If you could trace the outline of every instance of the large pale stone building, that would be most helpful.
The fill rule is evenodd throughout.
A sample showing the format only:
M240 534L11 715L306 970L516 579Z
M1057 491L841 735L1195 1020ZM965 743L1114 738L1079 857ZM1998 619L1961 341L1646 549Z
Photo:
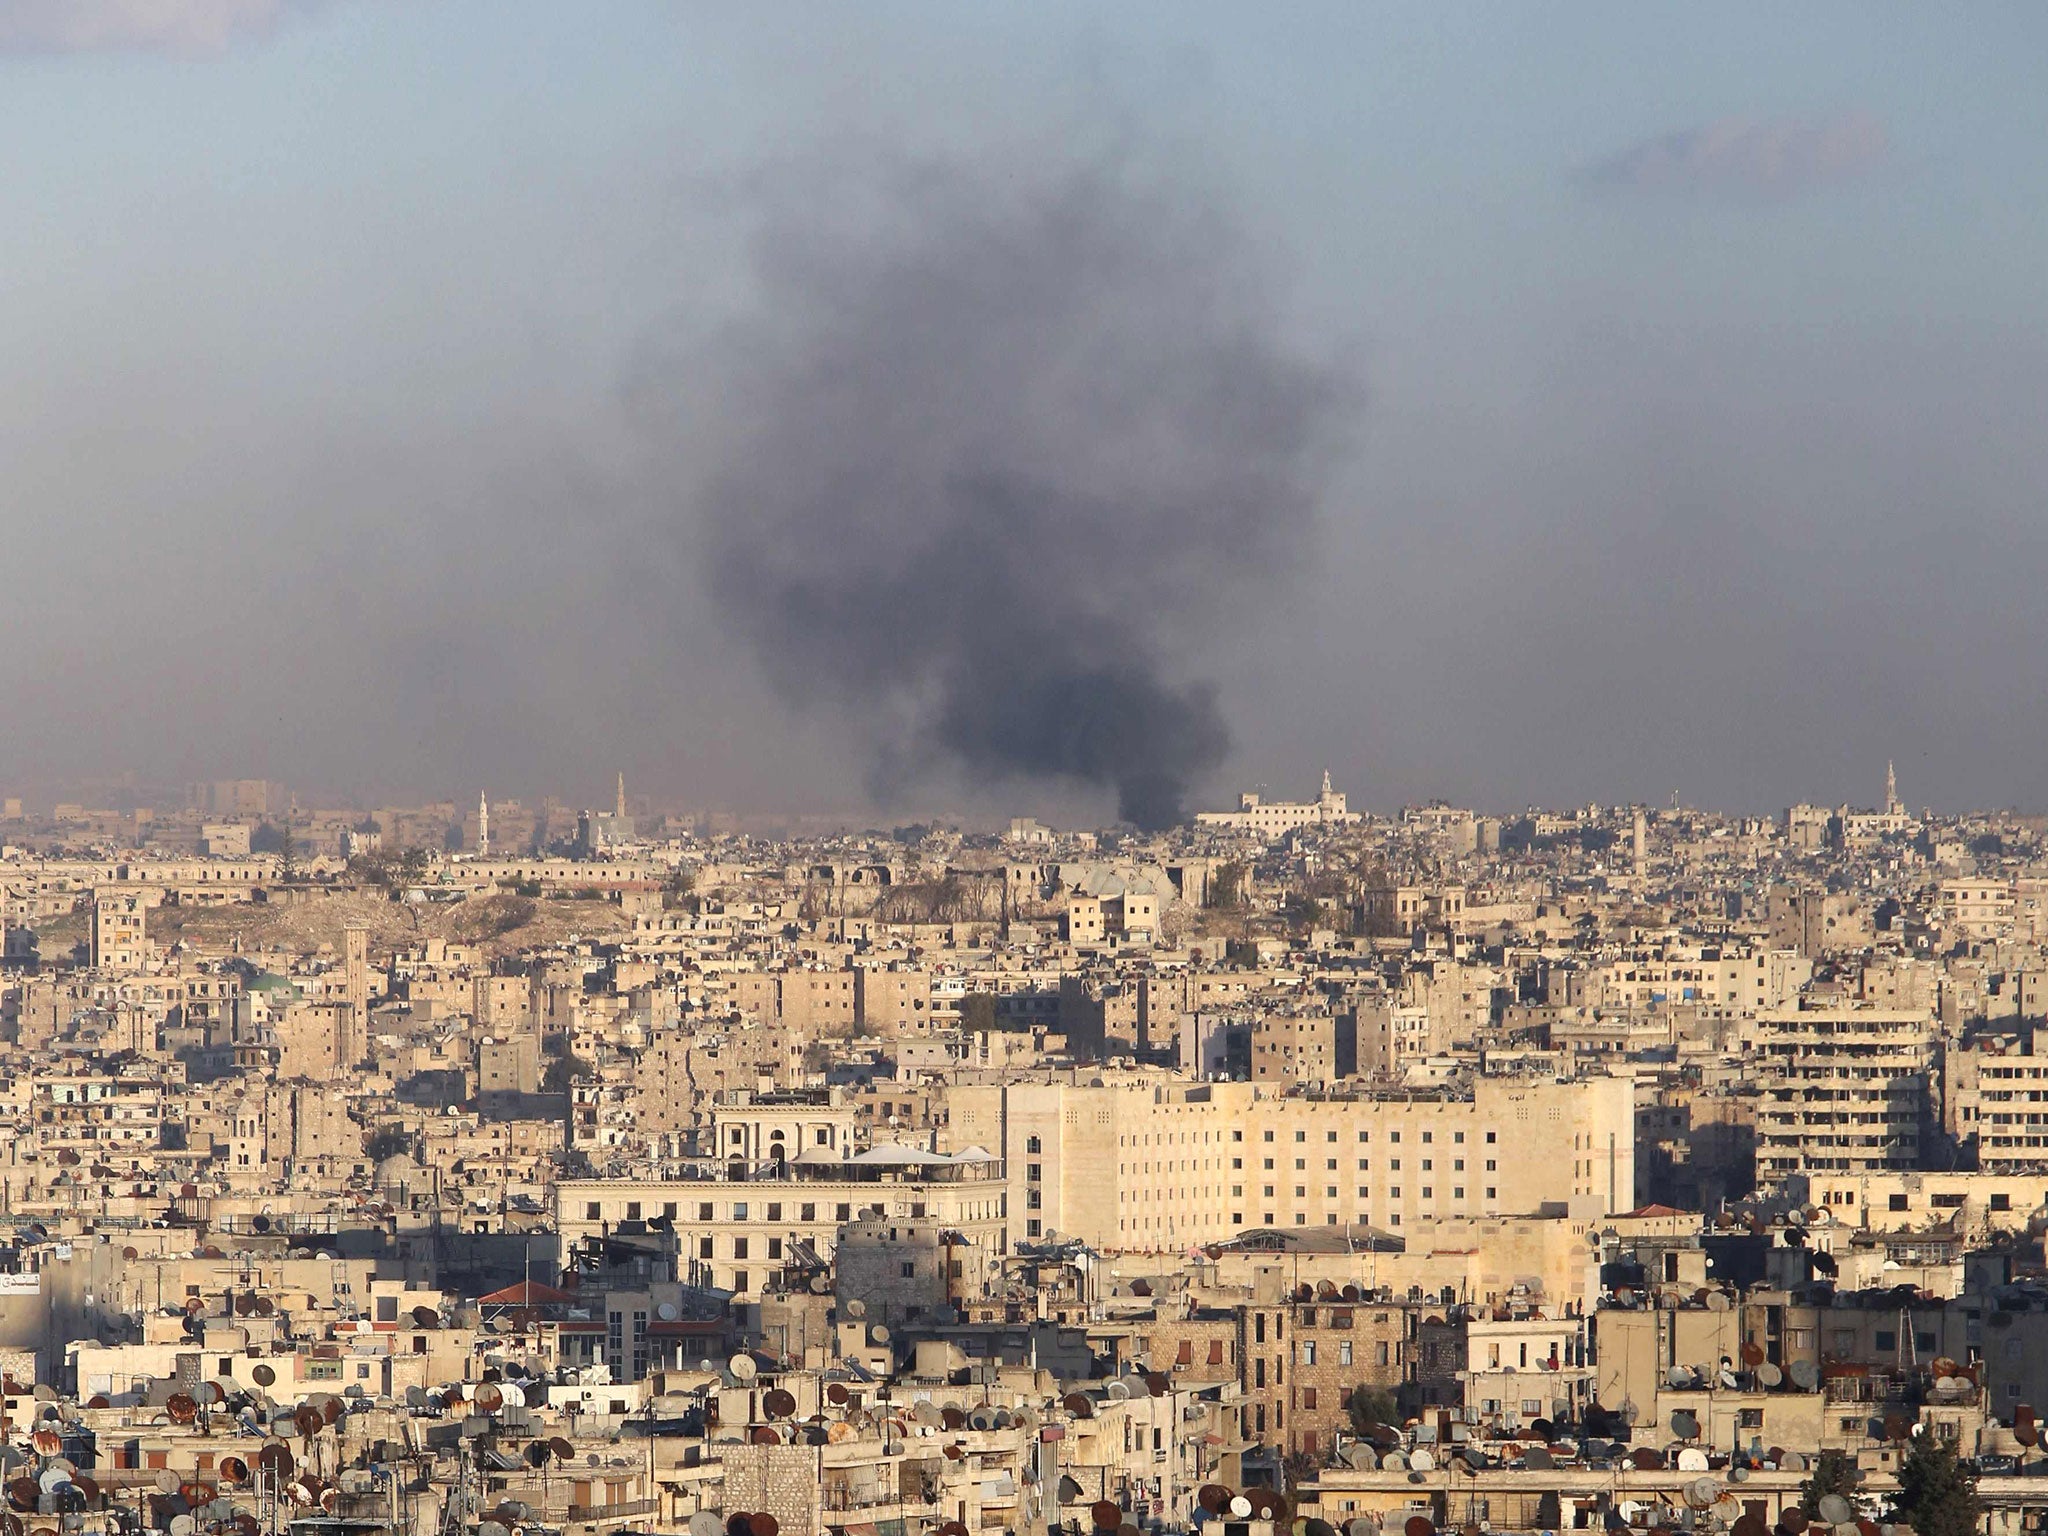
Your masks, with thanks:
M1197 813L1197 825L1280 836L1305 827L1346 825L1357 820L1357 813L1348 812L1345 793L1334 791L1327 771L1316 799L1308 802L1267 802L1256 791L1240 793L1238 808L1234 811Z
M1479 1078L1469 1091L1335 1096L1279 1093L1257 1083L1202 1083L1134 1075L955 1086L948 1095L949 1129L955 1146L980 1145L1000 1153L1007 1171L1013 1238L1027 1242L1060 1234L1106 1249L1166 1251L1217 1242L1260 1227L1370 1226L1396 1232L1419 1221L1541 1212L1593 1215L1628 1208L1634 1197L1633 1091L1627 1078L1570 1080Z

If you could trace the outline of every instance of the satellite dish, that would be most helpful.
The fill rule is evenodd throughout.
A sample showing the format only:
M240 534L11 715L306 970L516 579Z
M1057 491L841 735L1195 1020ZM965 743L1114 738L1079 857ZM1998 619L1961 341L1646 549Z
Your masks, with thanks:
M1758 1382L1767 1389L1779 1388L1784 1379L1783 1373L1779 1366L1766 1360L1757 1365L1756 1374Z
M865 1317L866 1309L864 1301L858 1297L849 1297L842 1304L842 1309L849 1318L857 1320Z
M728 1358L727 1369L731 1376L738 1381L750 1381L756 1378L758 1371L758 1364L750 1354L740 1353Z
M869 1331L871 1342L876 1345L887 1345L892 1337L890 1331L884 1324L874 1324Z
M688 1524L688 1536L725 1536L725 1522L716 1514L710 1511L699 1511L690 1517Z
M1854 1520L1854 1509L1849 1500L1837 1493L1823 1495L1816 1507L1816 1512L1821 1520L1831 1525L1840 1525Z
M1427 1472L1434 1469L1435 1461L1430 1450L1418 1446L1409 1457L1409 1465L1414 1471Z
M1800 1359L1792 1362L1789 1368L1788 1373L1794 1386L1802 1391L1812 1391L1819 1385L1819 1371L1810 1359Z
M662 1302L657 1307L656 1312L659 1319L666 1322L672 1322L677 1320L679 1316L679 1308L672 1302Z
M1252 1512L1252 1504L1242 1494L1232 1495L1228 1503L1228 1512L1234 1519L1243 1520L1249 1518Z

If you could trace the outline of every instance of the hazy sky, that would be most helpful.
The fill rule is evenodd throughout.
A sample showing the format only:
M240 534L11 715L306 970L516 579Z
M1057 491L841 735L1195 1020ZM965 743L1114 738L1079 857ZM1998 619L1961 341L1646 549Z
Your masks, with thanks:
M637 788L742 808L849 806L919 737L780 688L704 574L708 519L738 515L705 489L746 431L736 350L785 292L761 276L762 206L922 164L999 193L1067 169L1137 164L1227 222L1274 346L1348 381L1342 455L1317 477L1313 529L1236 589L1160 590L1172 622L1141 629L1178 687L1211 683L1235 744L1202 799L1254 782L1300 794L1324 767L1373 808L1438 795L1489 806L1669 797L1764 812L1798 799L1875 801L1889 756L1914 804L2048 804L2048 91L2048 8L1823 7L914 4L705 5L495 0L0 0L0 783L133 769L155 778L262 775L357 796L558 793L603 804L616 768ZM1112 798L1018 782L975 797L938 765L906 776L902 811L947 806L1105 814ZM913 237L870 222L827 253Z

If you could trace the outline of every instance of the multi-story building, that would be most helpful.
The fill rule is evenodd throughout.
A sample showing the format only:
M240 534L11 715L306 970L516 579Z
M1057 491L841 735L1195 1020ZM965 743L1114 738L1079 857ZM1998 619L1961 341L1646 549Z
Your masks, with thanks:
M1769 1010L1758 1015L1744 1030L1744 1044L1751 1051L1761 1092L1757 1114L1757 1175L1761 1183L1776 1184L1817 1175L1918 1169L1929 1122L1935 1055L1930 1019L1922 1012L1851 1008Z
M130 888L101 888L93 892L90 913L89 963L93 969L119 974L132 974L142 969L149 959L145 932L147 897L144 891Z
M1240 794L1237 810L1227 812L1202 812L1195 817L1198 826L1254 832L1274 838L1302 828L1336 826L1356 821L1357 815L1348 811L1345 794L1334 791L1326 771L1317 798L1309 802L1268 802L1257 792L1247 791Z
M1125 1077L958 1086L949 1093L949 1132L954 1144L990 1146L1005 1158L1017 1239L1028 1240L1055 1232L1109 1249L1168 1250L1223 1240L1255 1227L1368 1226L1394 1231L1419 1220L1546 1211L1596 1214L1628 1208L1634 1193L1633 1086L1624 1078L1557 1080L1480 1078L1468 1088L1391 1095L1283 1093L1250 1083L1197 1083L1133 1073Z
M714 1108L708 1136L715 1153L666 1165L661 1177L563 1181L555 1187L555 1212L564 1249L619 1231L673 1232L678 1279L746 1296L757 1295L774 1275L806 1255L830 1259L844 1225L873 1217L936 1225L993 1255L1004 1251L1008 1240L1007 1188L1000 1159L974 1147L949 1155L896 1144L854 1150L854 1107L817 1094L740 1098Z
M1962 937L1977 940L1993 938L2012 929L2016 912L2015 888L2010 881L1975 879L1956 879L1942 882L1939 889L1939 909L1943 924Z

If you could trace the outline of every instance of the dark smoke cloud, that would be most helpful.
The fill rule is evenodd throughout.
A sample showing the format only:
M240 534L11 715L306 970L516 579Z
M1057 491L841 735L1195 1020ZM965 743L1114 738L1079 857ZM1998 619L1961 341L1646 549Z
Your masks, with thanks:
M1210 686L1188 677L1182 659L1253 591L1297 564L1306 547L1343 387L1335 372L1297 357L1279 341L1271 281L1235 222L1189 186L1096 166L1018 177L952 165L768 193L756 251L761 320L737 340L725 379L738 422L707 488L705 573L718 608L749 643L781 697L803 708L830 706L871 732L881 795L945 768L981 778L1113 787L1122 818L1149 828L1179 820L1189 789L1223 762L1231 739Z

